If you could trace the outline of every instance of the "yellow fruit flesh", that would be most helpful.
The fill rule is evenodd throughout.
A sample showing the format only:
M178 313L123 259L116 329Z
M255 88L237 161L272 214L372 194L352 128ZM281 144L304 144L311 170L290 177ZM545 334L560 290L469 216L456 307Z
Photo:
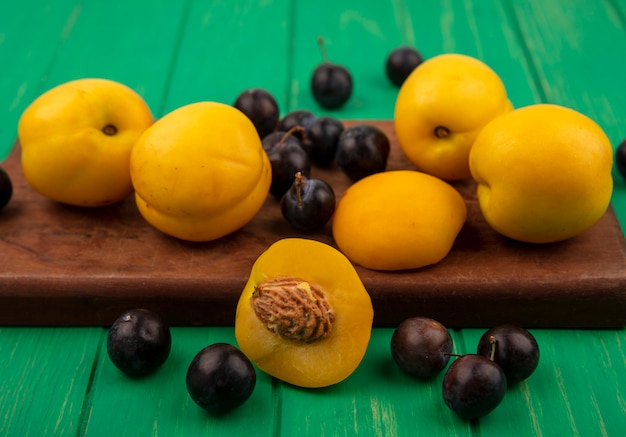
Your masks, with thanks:
M373 310L370 298L352 265L342 254L332 247L313 240L291 238L278 241L257 259L238 303L235 324L235 334L239 347L261 370L288 383L303 387L322 387L339 383L353 373L365 354L371 333ZM329 337L310 344L302 344L282 338L265 327L253 311L251 299L256 286L266 280L284 276L293 276L312 282L324 290L336 316Z

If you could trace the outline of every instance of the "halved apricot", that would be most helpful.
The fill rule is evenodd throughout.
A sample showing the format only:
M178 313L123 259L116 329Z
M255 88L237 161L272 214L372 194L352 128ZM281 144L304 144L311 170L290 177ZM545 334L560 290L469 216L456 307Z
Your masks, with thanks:
M256 261L238 303L235 324L235 334L240 349L259 369L285 382L302 387L322 387L339 383L354 372L365 354L370 339L373 317L373 308L370 297L353 266L347 258L332 246L317 241L297 238L287 238L278 241L269 247Z

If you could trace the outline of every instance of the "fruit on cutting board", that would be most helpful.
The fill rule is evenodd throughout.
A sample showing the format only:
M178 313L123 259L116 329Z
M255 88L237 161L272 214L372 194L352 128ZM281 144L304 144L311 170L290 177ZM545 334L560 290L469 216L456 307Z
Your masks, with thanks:
M243 112L254 124L261 139L275 131L279 121L279 107L273 95L265 89L257 88L250 88L240 93L233 104L233 106Z
M208 241L217 239L238 230L246 224L257 214L267 197L272 177L270 164L253 123L241 112L230 105L214 102L198 102L181 107L162 117L141 136L132 151L130 162L130 170L138 209L147 222L168 235L190 241Z
M141 96L125 85L108 79L88 78L66 82L47 91L34 100L21 115L18 125L18 135L22 153L21 161L25 179L32 188L44 196L59 202L78 206L93 207L116 203L131 194L133 189L129 171L129 157L134 143L153 122L151 111Z
M345 129L343 123L338 119L328 116L324 116L318 117L310 111L301 109L292 111L287 114L279 121L278 130L283 131L289 131L296 127L302 128L294 132L294 135L298 137L301 141L302 146L309 156L312 164L321 167L330 167L334 161L340 135Z
M371 175L351 185L338 202L332 224L333 236L340 250L352 261L366 268L377 270L392 270L414 269L437 263L448 254L467 217L467 208L463 198L452 186L438 178L421 172L410 170L395 170Z
M13 192L13 187L11 179L7 172L4 169L0 168L0 210L2 210L9 202L12 196Z
M588 117L572 109L552 104L537 104L521 108L494 120L484 127L474 142L470 155L470 165L473 177L478 184L477 193L480 208L486 220L495 230L512 239L530 243L546 243L564 240L578 235L591 227L604 213L609 205L613 185L612 176L613 152L611 144L601 127Z
M268 156L271 165L272 179L269 191L279 201L292 185L295 179L295 174L299 172L306 176L310 176L311 164L310 157L303 147L299 137L304 129L300 126L295 126L286 132L278 131L270 134L262 140L262 146Z
M109 329L107 340L107 352L110 359L117 368L127 375L133 377L141 377L154 372L167 360L171 349L171 335L169 327L158 314L147 309L137 308L127 311L116 319Z
M336 199L334 191L331 185L321 179L315 178L310 179L298 172L296 175L294 183L281 199L280 205L282 214L286 221L291 224L294 228L304 231L311 231L320 229L325 226L332 216L336 205Z
M477 59L469 56L457 54L442 54L429 59L420 64L406 79L398 92L394 113L394 124L399 145L409 160L420 170L448 181L467 179L471 176L468 159L470 148L476 136L483 126L493 119L512 110L504 85L500 78L489 66Z
M313 112L303 109L298 109L289 112L284 117L279 120L277 130L285 132L289 131L296 127L300 127L304 129L294 132L299 139L303 139L308 131L316 120L317 118Z
M235 324L235 334L240 350L262 370L278 379L297 386L314 388L328 386L341 382L353 373L363 358L370 339L373 317L373 309L370 297L350 261L333 247L317 241L297 238L280 239L263 252L256 261L237 305Z
M338 140L335 161L339 168L354 181L357 181L372 174L385 171L390 151L390 141L386 134L380 129L375 126L367 124L359 124L345 129L340 135Z
M345 129L345 127L339 119L328 116L317 117L306 131L303 142L303 146L309 155L312 163L313 164L320 167L330 167L334 161L340 136Z

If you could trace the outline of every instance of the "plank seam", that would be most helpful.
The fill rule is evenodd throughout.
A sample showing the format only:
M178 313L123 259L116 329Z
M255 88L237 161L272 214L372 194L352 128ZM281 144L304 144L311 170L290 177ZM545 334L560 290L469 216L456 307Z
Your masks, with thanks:
M415 47L415 38L411 16L410 12L409 12L404 0L393 0L392 4L394 12L395 22L397 23L402 39L403 45Z
M58 58L62 48L69 38L72 30L79 17L82 10L82 0L78 0L70 12L63 26L59 40L56 45L51 58L47 63L42 75L39 79L35 87L37 96L41 94L45 91L50 88L49 82L49 78L52 72L56 68Z
M295 29L296 15L297 14L296 7L296 0L289 2L287 17L287 42L286 49L287 67L285 89L284 99L283 103L285 114L291 111L292 98L293 94L292 89L292 82L294 78Z
M526 59L530 76L534 85L535 94L539 97L540 102L549 103L548 93L543 84L537 63L532 55L532 51L529 46L520 22L519 17L515 10L514 6L509 2L504 2L504 7L507 11L507 15L510 17L511 27L520 44L520 47L524 58Z
M272 397L274 412L274 421L273 425L272 434L275 437L280 437L282 432L282 394L281 385L276 378L272 377Z
M90 373L85 392L78 420L78 424L76 433L76 437L80 437L84 436L88 425L91 412L94 394L94 384L96 372L100 358L101 351L104 346L104 341L107 331L103 329L99 337L97 346L91 368Z
M191 14L191 1L188 0L183 7L179 27L175 37L175 41L173 47L174 51L172 57L170 65L166 73L163 88L164 91L158 113L161 117L164 113L169 97L173 79L177 66L179 58L180 50L184 38L186 26Z
M619 24L622 29L626 28L626 12L617 0L607 0L608 6L617 18Z

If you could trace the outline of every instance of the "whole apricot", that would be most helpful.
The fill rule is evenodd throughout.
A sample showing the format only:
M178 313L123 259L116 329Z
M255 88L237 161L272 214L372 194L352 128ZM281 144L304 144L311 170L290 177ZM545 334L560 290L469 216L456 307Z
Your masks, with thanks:
M600 126L588 117L570 108L549 104L536 104L521 108L492 121L478 135L470 153L470 166L472 174L478 185L477 192L480 208L487 222L498 232L510 238L529 243L546 243L560 241L579 235L596 223L608 208L612 193L613 183L611 172L613 161L613 153L611 143Z
M87 78L66 82L47 91L34 100L21 115L18 125L18 134L22 152L21 163L25 178L31 188L50 199L75 206L96 207L112 204L124 199L133 192L129 168L129 159L133 145L142 134L153 122L151 111L141 96L125 85L111 80L96 78Z
M222 237L239 229L249 222L259 211L268 194L271 181L271 167L253 123L240 111L229 105L213 102L199 102L176 109L157 121L139 139L132 151L130 159L130 171L135 191L136 204L143 217L156 228L169 235L189 241L209 241Z
M395 270L414 269L437 263L448 254L467 217L467 209L464 200L457 190L439 178L414 170L395 170L372 175L360 180L348 188L337 204L332 225L333 236L339 248L352 262L373 270Z
M373 309L370 297L350 261L332 246L317 241L297 238L285 238L271 245L256 261L237 305L235 324L235 335L240 348L260 369L278 379L297 386L315 388L340 383L355 371L364 356L370 339L373 319Z
M478 59L465 55L449 53L436 56L425 61L415 68L401 86L396 101L394 115L394 124L399 144L407 157L419 170L449 181L471 178L468 159L471 146L480 129L491 120L512 110L503 82L493 69Z

